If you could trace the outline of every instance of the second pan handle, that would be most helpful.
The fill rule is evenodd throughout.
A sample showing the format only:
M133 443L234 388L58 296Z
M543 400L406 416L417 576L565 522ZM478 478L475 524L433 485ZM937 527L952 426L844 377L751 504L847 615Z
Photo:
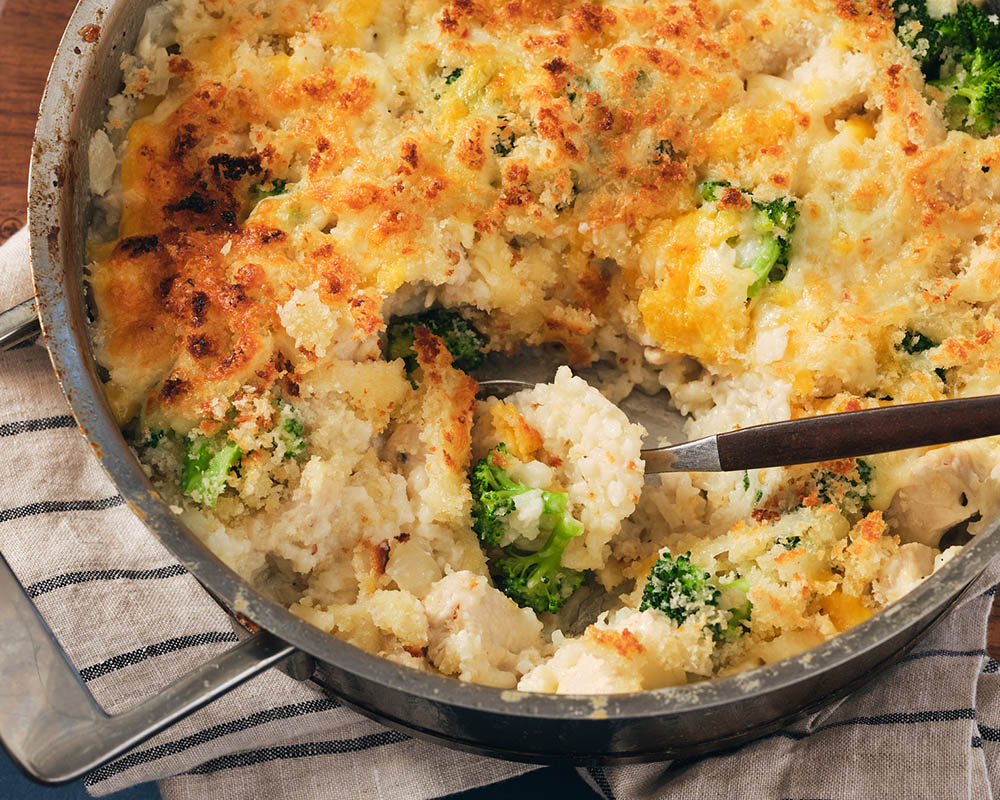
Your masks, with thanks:
M263 630L176 680L156 694L121 714L109 716L99 707L0 554L0 741L16 763L30 776L44 783L58 783L75 779L119 755L296 652L295 648Z
M34 298L30 298L18 304L0 312L0 351L5 350L36 334L41 331L38 315L36 302Z

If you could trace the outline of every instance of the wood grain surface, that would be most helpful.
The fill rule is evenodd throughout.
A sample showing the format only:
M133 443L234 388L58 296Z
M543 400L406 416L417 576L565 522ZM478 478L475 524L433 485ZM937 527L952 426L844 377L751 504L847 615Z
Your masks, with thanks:
M32 137L39 103L49 65L76 0L0 0L0 244L25 224L27 179ZM988 628L988 651L992 657L1000 659L1000 592L991 610Z
M26 223L26 188L32 137L39 103L50 63L76 0L0 0L0 243Z

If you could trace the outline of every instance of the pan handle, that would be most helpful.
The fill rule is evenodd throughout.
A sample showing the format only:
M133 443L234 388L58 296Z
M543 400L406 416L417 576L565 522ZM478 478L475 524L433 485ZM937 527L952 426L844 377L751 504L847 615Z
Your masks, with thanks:
M6 350L40 332L37 304L34 298L30 298L20 303L0 312L0 351Z
M263 630L174 681L160 692L119 715L109 716L98 706L4 559L0 556L0 741L16 763L33 778L44 783L59 783L72 780L100 766L296 652L295 648Z

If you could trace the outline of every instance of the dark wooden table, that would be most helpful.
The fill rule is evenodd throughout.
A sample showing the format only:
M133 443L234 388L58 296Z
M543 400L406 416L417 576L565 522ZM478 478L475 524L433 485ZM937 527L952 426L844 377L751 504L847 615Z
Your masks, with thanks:
M50 62L68 18L75 4L75 0L48 0L42 3L30 0L0 0L0 244L26 223L26 188L32 136L39 102ZM989 619L988 649L992 657L1000 659L1000 594L998 594Z
M26 188L32 136L39 102L49 65L67 20L76 0L46 0L42 2L27 0L0 0L0 244L26 223Z

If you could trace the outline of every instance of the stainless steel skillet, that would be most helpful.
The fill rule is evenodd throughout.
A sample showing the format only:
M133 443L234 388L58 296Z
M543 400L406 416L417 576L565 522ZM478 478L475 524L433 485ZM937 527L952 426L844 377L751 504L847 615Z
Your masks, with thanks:
M189 570L223 603L260 625L262 630L127 713L109 719L95 704L6 567L0 563L0 671L6 694L0 706L0 740L31 776L51 782L71 779L110 759L241 682L283 660L297 677L312 679L351 706L398 729L457 748L528 761L655 760L691 756L734 745L768 733L790 719L849 691L913 643L951 604L1000 547L997 521L943 568L891 608L846 633L799 656L734 677L676 688L612 696L553 696L502 691L417 672L369 654L317 630L263 596L219 561L177 520L149 484L121 436L104 399L88 345L81 270L88 208L86 144L104 115L106 99L119 90L118 58L133 48L148 1L83 0L72 17L56 57L43 100L32 159L29 216L37 306L54 368L85 438L131 508ZM97 40L89 43L77 32L89 25L101 26Z

